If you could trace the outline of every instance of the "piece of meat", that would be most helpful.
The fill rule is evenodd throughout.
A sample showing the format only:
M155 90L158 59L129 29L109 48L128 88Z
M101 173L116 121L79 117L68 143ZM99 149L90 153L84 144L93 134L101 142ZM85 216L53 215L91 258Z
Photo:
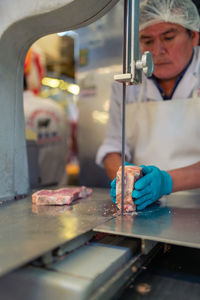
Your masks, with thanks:
M141 176L142 178L142 168L137 166L127 165L129 166L125 166L124 173L124 211L127 212L132 212L136 210L136 207L134 203L132 197L132 193L134 188L134 184ZM117 173L116 188L116 203L119 209L121 210L121 184L122 180L121 171L121 165Z
M87 188L84 186L80 187L74 188L63 188L55 190L42 190L35 192L32 196L32 203L38 205L67 205L71 204L74 200L87 197L92 194L92 189Z

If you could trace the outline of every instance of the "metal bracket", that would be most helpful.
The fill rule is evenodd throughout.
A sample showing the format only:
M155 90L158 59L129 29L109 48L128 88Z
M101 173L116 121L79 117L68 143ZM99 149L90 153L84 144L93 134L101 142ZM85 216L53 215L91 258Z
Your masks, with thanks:
M114 76L114 80L124 83L128 85L138 84L142 82L142 71L148 77L152 76L154 66L152 56L152 54L148 51L145 52L140 59L139 38L139 0L125 0L124 19L124 43L123 74L117 75Z
M147 77L150 77L152 75L154 67L153 60L151 52L147 51L142 55L142 56L141 60L140 60L136 62L136 69L138 70L142 70Z
M152 75L154 67L153 60L151 52L147 51L146 51L142 56L141 60L133 61L132 64L134 66L135 70L134 74L130 73L126 73L115 75L114 76L114 80L120 82L120 83L124 83L127 85L136 84L141 83L141 74L138 75L140 76L135 76L133 75L137 73L136 72L142 73L142 70L146 76L149 77ZM138 79L139 77L139 81Z

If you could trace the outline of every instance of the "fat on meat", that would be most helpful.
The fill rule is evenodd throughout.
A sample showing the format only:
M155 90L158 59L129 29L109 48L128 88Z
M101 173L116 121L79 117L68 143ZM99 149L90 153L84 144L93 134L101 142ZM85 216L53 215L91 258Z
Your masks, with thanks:
M41 190L36 192L32 194L32 203L36 205L68 205L72 203L73 201L78 199L87 197L91 195L92 191L92 189L81 186L83 187L71 188L72 187L63 188L55 190Z
M125 166L124 171L124 211L127 212L132 212L136 210L136 207L133 201L132 194L134 188L134 184L141 176L142 178L142 168L137 166L132 166L127 165L129 166ZM121 194L122 170L121 165L117 173L116 188L116 203L119 209L121 210Z

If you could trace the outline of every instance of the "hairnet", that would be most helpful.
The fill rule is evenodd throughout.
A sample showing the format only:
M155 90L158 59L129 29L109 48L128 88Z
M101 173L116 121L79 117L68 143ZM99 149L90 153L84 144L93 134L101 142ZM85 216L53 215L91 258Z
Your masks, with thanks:
M168 22L178 24L188 29L196 31L200 31L200 17L197 9L194 3L190 0L144 0L140 5L140 31L146 27L157 23L164 22Z

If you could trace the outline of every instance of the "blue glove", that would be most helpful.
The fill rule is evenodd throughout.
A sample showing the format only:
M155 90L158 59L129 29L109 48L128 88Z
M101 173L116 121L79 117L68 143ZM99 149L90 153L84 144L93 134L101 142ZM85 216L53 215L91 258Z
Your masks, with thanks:
M116 203L116 177L111 183L111 185L110 194L113 202Z
M143 177L136 181L132 195L133 199L134 197L134 202L137 208L137 210L142 210L157 200L164 195L169 195L172 191L173 184L171 176L165 171L162 171L158 168L154 166L141 166L142 168L143 173Z
M110 194L113 202L116 203L116 177L111 183L111 187ZM125 165L134 165L127 162L125 162Z

